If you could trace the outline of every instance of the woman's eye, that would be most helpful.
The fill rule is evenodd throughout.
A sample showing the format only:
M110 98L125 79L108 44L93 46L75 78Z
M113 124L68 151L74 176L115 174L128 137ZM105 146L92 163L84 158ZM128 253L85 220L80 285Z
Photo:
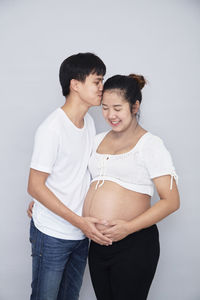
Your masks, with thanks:
M115 111L119 112L121 109L115 109Z
M103 110L108 110L108 108L102 107Z

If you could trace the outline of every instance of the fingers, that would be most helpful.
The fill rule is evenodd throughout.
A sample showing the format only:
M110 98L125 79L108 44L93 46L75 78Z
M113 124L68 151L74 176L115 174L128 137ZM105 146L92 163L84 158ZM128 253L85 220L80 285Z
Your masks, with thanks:
M32 211L34 203L34 201L31 201L29 204L27 211L27 213L28 217L32 218Z
M98 238L92 238L92 239L95 243L105 246L109 246L113 244L111 243L106 242L108 243L105 242L102 242L102 240Z
M91 241L92 240L96 243L101 244L99 245L104 245L109 246L107 245L112 245L112 241L111 240L107 238L108 239L104 239L96 235L91 235L93 236L90 236Z
M115 228L114 227L110 227L112 228L105 229L101 231L102 234L107 236L114 233L115 232Z
M32 211L28 209L27 212L28 217L31 218L32 218Z
M95 224L97 223L97 219L92 217L85 217L84 219L85 221L82 228L80 228L85 234L86 236L95 242L102 245L108 245L112 244L112 240L105 236L96 228Z
M110 245L112 244L112 240L106 236L105 236L97 230L93 233L96 240L97 238L100 244L105 244L105 245L109 244Z
M104 245L110 245L112 244L112 240L105 236L99 231L95 228L94 227L90 236L91 239L99 244Z

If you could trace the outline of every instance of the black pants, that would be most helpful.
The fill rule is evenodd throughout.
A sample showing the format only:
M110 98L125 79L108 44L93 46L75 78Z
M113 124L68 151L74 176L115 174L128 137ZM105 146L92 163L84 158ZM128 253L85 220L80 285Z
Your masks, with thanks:
M159 257L160 248L159 247L159 236L157 226L154 225L150 227L129 235L121 241L115 242L110 246L102 246L91 241L89 252L89 266L92 282L96 296L98 300L146 300L156 269Z

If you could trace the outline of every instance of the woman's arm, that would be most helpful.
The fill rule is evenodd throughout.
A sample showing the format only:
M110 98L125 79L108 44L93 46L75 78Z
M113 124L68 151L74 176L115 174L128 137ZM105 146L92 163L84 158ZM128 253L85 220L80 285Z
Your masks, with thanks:
M101 232L108 237L112 239L112 241L116 241L120 240L126 236L130 234L145 228L149 227L154 224L160 221L170 214L177 210L180 206L180 201L179 194L175 180L173 178L173 184L172 189L170 189L171 175L168 175L155 178L153 180L158 193L160 200L156 203L150 208L140 215L130 221L114 220L108 224L113 226L112 227Z

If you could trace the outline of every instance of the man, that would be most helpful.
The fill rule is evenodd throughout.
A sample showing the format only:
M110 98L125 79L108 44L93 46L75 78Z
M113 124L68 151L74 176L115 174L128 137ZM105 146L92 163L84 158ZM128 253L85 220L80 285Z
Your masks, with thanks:
M101 221L94 218L81 217L83 203L89 184L90 176L86 167L91 153L95 131L93 119L86 113L91 106L100 104L103 86L103 77L106 71L106 67L99 57L91 53L80 53L69 57L61 64L59 76L63 94L66 99L65 104L52 113L39 127L36 133L28 186L28 192L34 199L33 212L30 231L30 240L32 244L33 271L31 300L78 300L83 274L85 268L88 248L88 238L105 245L111 244L111 240L102 235L96 228L94 224Z

